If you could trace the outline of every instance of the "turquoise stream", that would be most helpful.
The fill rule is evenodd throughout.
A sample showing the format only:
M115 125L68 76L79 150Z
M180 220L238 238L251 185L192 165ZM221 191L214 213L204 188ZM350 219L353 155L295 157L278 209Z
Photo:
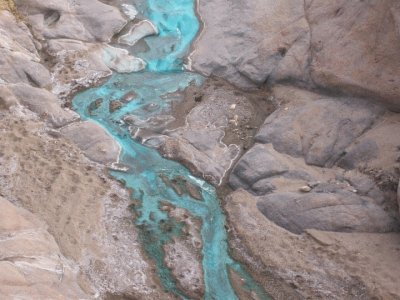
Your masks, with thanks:
M135 5L143 17L152 21L160 31L159 36L145 38L149 51L136 54L148 63L147 70L130 74L115 74L103 85L89 89L77 95L73 101L74 109L86 120L97 122L109 132L121 146L120 162L130 167L128 172L111 171L112 176L125 183L126 187L132 189L132 198L137 201L134 210L137 216L136 222L144 248L156 264L159 276L165 289L184 299L189 298L178 288L170 271L164 264L163 245L171 241L173 237L182 234L182 225L170 219L167 213L160 209L164 202L187 210L193 216L202 220L201 234L203 243L202 249L205 290L204 299L219 299L224 300L237 299L229 278L228 267L238 273L244 280L244 288L257 295L259 299L267 299L266 295L239 263L235 262L229 255L225 226L225 218L214 187L202 180L194 177L185 167L176 162L165 159L155 150L144 146L131 138L130 129L122 119L128 115L145 124L149 118L168 112L177 99L165 95L178 91L182 91L190 84L200 85L204 80L199 74L183 71L183 60L199 29L199 23L195 14L194 0L145 0L136 1ZM180 196L159 177L166 176L171 179L181 176L194 185L201 188L203 201L196 200L187 195ZM110 112L109 105L110 101L121 99L129 92L134 92L133 99L114 112ZM96 107L92 105L97 99L101 99Z

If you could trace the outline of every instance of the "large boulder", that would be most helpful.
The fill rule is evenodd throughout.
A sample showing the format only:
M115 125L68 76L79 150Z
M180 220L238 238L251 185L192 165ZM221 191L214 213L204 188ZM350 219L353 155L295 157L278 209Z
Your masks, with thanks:
M400 114L387 112L376 125L360 137L345 150L345 154L338 163L339 166L346 169L353 169L362 167L367 168L382 169L390 172L395 173L394 169L399 162L400 152L400 134L398 134L400 129Z
M51 83L50 73L40 62L40 58L35 45L34 40L27 26L21 22L18 22L12 14L6 11L0 11L0 83L19 83L23 82L38 87L48 87Z
M79 89L83 86L88 87L92 85L101 78L111 75L113 70L122 73L127 73L139 71L145 69L146 63L141 59L130 55L128 51L124 49L113 47L104 43L91 43L68 39L54 39L46 42L46 50L48 54L54 58L55 63L52 67L52 71L54 80L53 92L61 96L66 96L73 90Z
M190 169L195 174L204 178L215 185L220 185L227 171L238 154L238 149L236 145L227 146L221 143L217 140L212 140L212 149L204 150L199 149L189 141L183 138L179 138L161 137L162 142L159 147L160 150L164 157L176 160L180 162Z
M236 1L232 3L220 0L200 1L199 12L205 24L204 30L195 45L195 50L191 56L194 68L207 75L213 74L227 79L238 86L246 88L253 88L272 78L288 77L306 81L307 79L306 70L310 36L308 24L305 17L303 2L265 0Z
M112 163L118 161L120 152L120 145L99 125L90 121L85 121L83 122L77 122L65 127L61 128L61 134L68 139L75 143L85 154L88 157L92 160L103 164Z
M10 12L3 10L5 11L0 11L0 28L4 29L0 31L0 42L1 48L11 51L17 51L27 56L37 60L39 59L39 55L36 48L34 41L29 29L26 24L22 22L17 20Z
M339 0L330 1L318 0L316 1L307 1L306 11L311 31L311 51L312 55L311 76L314 83L319 86L333 90L339 90L362 96L378 98L394 109L400 110L400 103L399 99L400 93L400 60L400 3L396 0L353 1Z
M14 98L21 104L45 119L54 127L60 127L64 126L78 118L77 114L69 110L62 108L59 100L55 95L44 89L36 88L26 84L20 83L22 84L13 84L5 86L0 86L0 97L9 98L7 99Z
M371 199L367 197L361 197L353 193L345 191L337 191L334 193L326 193L322 191L305 194L291 193L279 193L263 196L259 198L258 207L263 214L278 225L294 233L301 233L307 229L315 229L327 231L350 232L391 232L399 229L398 222Z
M0 49L0 83L19 83L23 82L38 87L49 87L51 84L51 79L49 71L38 61L33 60L30 58L18 52L10 52L6 50Z
M395 110L400 110L400 79L398 75L400 71L400 5L397 0L349 1L342 0L324 1L292 1L252 0L248 1L238 0L234 4L221 0L212 0L199 2L199 12L205 24L204 30L198 39L191 57L195 69L208 75L213 74L224 77L240 87L251 88L267 83L289 81L298 85L324 88L335 92L339 90L352 95L377 99Z
M83 291L80 286L81 279L78 279L78 274L79 268L69 260L64 257L54 239L49 233L45 224L30 212L24 209L15 206L0 196L0 293L4 299L80 299L91 297Z
M273 189L273 187L269 181L267 183L266 179L277 176L282 176L289 171L289 163L278 159L267 145L257 144L249 150L238 162L231 173L229 181L232 188L242 188L255 191L255 193L264 192L264 189ZM257 189L257 184L261 186ZM260 189L262 185L263 189Z
M261 129L255 138L258 143L272 143L274 147L277 151L297 157L304 157L306 163L323 167L332 167L344 153L345 149L357 138L370 128L381 115L383 111L380 107L362 99L352 98L333 98L320 95L318 99L314 94L309 101L300 101L294 99L290 104L282 106L267 118ZM304 100L308 98L309 93L305 92ZM296 94L302 94L301 91Z
M47 1L35 0L14 0L19 12L26 17L33 30L36 37L42 40L65 38L95 42L109 42L113 36L121 30L127 22L118 9L112 6L105 4L97 0L60 1L56 0Z
M400 287L398 283L398 276L390 276L387 272L388 268L393 273L399 274L400 270L397 256L400 238L400 234L396 233L385 234L371 233L341 233L311 230L307 230L305 234L295 235L269 221L257 208L257 198L242 190L238 190L226 197L225 206L229 226L235 233L239 245L232 247L233 255L237 256L247 264L251 270L263 278L261 282L271 296L277 299L329 299L333 300L354 299L395 299L400 293ZM285 282L300 294L294 295L283 294L288 289L278 284ZM370 276L372 269L374 276Z

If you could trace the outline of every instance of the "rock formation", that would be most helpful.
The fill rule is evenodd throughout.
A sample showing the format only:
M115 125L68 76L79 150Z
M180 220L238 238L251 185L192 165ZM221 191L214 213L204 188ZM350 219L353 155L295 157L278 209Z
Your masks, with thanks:
M167 95L183 101L180 106L146 121L128 115L124 121L137 129L132 135L148 146L157 147L164 156L181 162L197 175L220 187L220 194L229 194L222 202L227 213L232 254L240 259L273 297L279 299L398 299L400 294L398 254L400 242L400 5L397 0L343 1L236 0L199 0L198 11L204 25L187 60L188 66L208 77L201 88L190 86L185 92ZM137 20L137 10L123 1L75 0L20 0L0 1L0 244L0 294L10 298L24 297L60 299L129 297L143 299L173 299L160 286L151 262L145 259L129 208L132 203L128 193L103 173L118 161L120 146L99 124L80 119L69 107L69 98L73 93L98 82L114 71L124 73L143 70L147 63L134 56L131 51L143 37L159 33L149 20ZM180 255L187 261L198 259L198 249L177 239L166 247L168 266L194 298L203 293L201 266L191 269L173 262ZM109 105L115 111L137 96L127 95Z
M124 297L147 299L171 299L169 295L161 289L142 251L129 207L131 200L128 193L105 175L105 165L118 161L119 146L100 126L91 122L82 122L77 114L66 107L66 96L72 93L73 89L85 86L111 73L111 69L126 72L143 68L144 62L128 54L127 50L110 46L108 42L130 21L115 7L94 0L69 3L65 1L15 1L17 12L10 1L6 6L0 1L0 122L0 196L1 216L0 227L2 248L0 274L0 294L8 299L26 298L33 299L82 299Z
M260 0L238 1L234 4L219 0L199 2L199 10L206 27L197 42L196 49L192 55L193 67L207 75L213 74L224 77L243 88L253 88L264 83L293 82L298 85L321 88L335 92L377 99L398 112L400 108L399 100L399 78L400 66L398 58L399 48L399 22L400 6L397 0L351 2L342 0L326 1L269 1Z

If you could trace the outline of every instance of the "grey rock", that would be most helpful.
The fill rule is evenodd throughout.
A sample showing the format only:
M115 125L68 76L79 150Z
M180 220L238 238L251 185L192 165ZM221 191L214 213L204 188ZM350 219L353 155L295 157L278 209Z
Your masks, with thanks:
M35 61L28 57L18 52L10 52L4 49L0 49L0 82L7 83L18 83L23 82L38 87L49 87L51 84L51 79L49 71L39 62Z
M6 110L18 103L18 101L13 93L8 87L7 85L0 85L0 110Z
M288 193L279 193L260 197L257 206L264 215L278 225L294 233L299 234L308 229L315 229L327 231L350 232L391 232L399 229L398 221L393 218L384 211L381 207L377 205L370 199L366 197L361 197L351 192L329 193L317 193L313 192L308 194Z
M217 145L210 151L203 152L190 143L183 139L176 139L165 136L163 142L158 146L160 151L165 157L179 161L189 168L193 173L204 178L214 185L220 185L227 171L238 154L239 151L235 145L227 146L219 146Z
M235 189L240 188L249 189L254 184L263 179L275 176L281 175L288 171L289 167L275 158L268 150L267 145L256 144L241 158L235 166L231 174L229 181L230 185ZM256 186L257 191L261 190Z
M270 178L266 178L259 180L251 186L250 190L256 195L263 195L268 194L272 192L277 189L273 183L272 183ZM231 186L238 188L238 187L242 187L242 184L237 179L237 178L232 177Z
M400 36L399 31L400 25L400 4L397 0L371 1L352 1L338 0L330 1L319 0L307 2L306 12L311 31L311 44L312 60L310 68L312 80L316 85L333 90L338 90L363 97L373 97L386 104L393 109L400 111L400 103L399 99L400 91L400 43ZM356 18L358 23L353 23Z
M345 154L338 162L338 166L348 170L360 168L381 169L394 174L396 173L395 168L399 161L400 155L400 137L399 133L400 127L400 114L387 112L376 125L360 137L345 150Z
M286 109L282 107L269 116L266 120L260 131L255 138L258 143L272 143L274 147L277 151L297 157L304 157L307 164L315 165L323 167L330 167L334 165L336 161L340 159L347 147L374 124L383 111L379 106L371 104L364 100L352 98L330 98L328 97L313 101Z
M369 1L351 1L339 0L297 1L283 0L279 1L265 0L238 0L233 3L225 0L199 1L199 12L205 24L204 29L195 46L195 50L191 56L194 68L207 75L212 74L223 77L242 88L254 88L265 83L290 82L303 86L324 88L335 92L340 91L358 97L374 98L395 110L400 111L400 76L400 45L399 41L400 5L397 0Z
M129 54L127 50L114 47L106 45L104 45L101 50L101 56L103 60L107 67L117 72L122 73L126 73L137 72L142 70L146 67L146 63L141 59L133 56Z
M310 37L309 28L305 16L303 2L263 0L235 1L234 3L220 0L199 1L199 12L205 24L205 28L195 45L195 50L191 57L194 68L207 75L213 74L224 77L234 84L244 88L253 88L269 80L276 80L284 78L293 78L303 81L307 80L306 70Z
M29 29L22 21L18 21L10 12L4 10L0 12L0 28L3 30L0 30L0 42L1 48L6 50L19 52L33 59L39 59L39 56L33 38Z
M40 58L33 38L28 28L24 23L17 21L13 15L5 11L0 11L0 83L27 83L37 87L49 87L51 83L51 79L49 71L40 63Z
M299 187L306 184L311 181L315 181L315 175L319 176L321 173L314 171L302 161L293 159L287 155L281 154L274 150L271 144L255 144L252 148L243 155L232 169L229 179L229 183L232 188L237 189L242 188L256 195L264 195L273 192L282 188L287 189L293 188L297 191Z
M7 87L17 100L21 104L45 119L54 127L60 127L64 126L78 118L77 114L69 110L63 109L61 107L61 103L55 95L44 89L38 88L33 87L26 84L15 84L9 85ZM2 96L0 89L0 97Z
M118 161L120 150L120 145L99 125L90 121L85 121L83 122L73 123L70 125L61 129L61 134L76 144L85 154L89 158L94 161L105 164Z
M364 196L368 196L369 198L373 199L375 203L380 205L384 204L385 200L385 196L383 192L378 188L376 184L371 178L366 175L362 174L358 172L351 171L346 173L344 179L350 183L352 187L353 187L357 190L357 194Z
M14 0L19 12L26 17L33 30L36 37L40 39L55 39L66 38L84 41L99 42L109 42L113 36L121 30L127 22L118 9L112 6L103 3L97 0L88 0L62 1L53 0L49 1L33 0Z
M111 74L113 70L123 73L135 72L145 68L145 63L144 61L129 54L127 50L114 47L104 44L89 43L75 40L65 39L55 39L47 42L46 50L50 55L54 57L56 62L52 69L55 84L53 88L54 93L65 96L73 90L83 86L88 87L101 78Z
M135 138L146 135L151 137L151 130L155 135L162 134L163 138L152 138L145 143L158 148L168 158L177 160L185 164L194 173L208 180L215 185L220 185L225 178L241 151L241 141L237 135L228 141L224 139L226 131L229 127L231 133L239 128L228 122L236 114L238 124L244 124L254 117L255 109L249 100L231 86L220 80L209 80L201 89L201 101L196 101L199 96L198 90L191 86L185 92L184 98L181 94L168 95L169 99L173 99L176 109L183 100L185 104L194 105L185 119L185 124L174 125L163 111L157 116L146 120L146 124L142 124L134 117L128 116L126 120L130 124L138 126L140 130L134 132ZM178 110L178 114L182 114L182 110ZM235 105L235 111L230 108Z
M379 148L375 140L364 139L359 142L353 144L349 146L346 150L342 158L338 161L337 165L345 169L354 169L361 163L370 161L378 157L379 153Z

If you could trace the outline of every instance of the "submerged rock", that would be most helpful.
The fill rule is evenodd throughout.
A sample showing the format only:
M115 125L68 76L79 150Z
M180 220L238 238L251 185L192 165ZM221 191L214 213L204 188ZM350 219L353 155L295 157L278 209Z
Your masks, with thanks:
M123 103L118 100L114 100L109 103L109 109L110 113L112 113L120 109L121 107L122 109Z

